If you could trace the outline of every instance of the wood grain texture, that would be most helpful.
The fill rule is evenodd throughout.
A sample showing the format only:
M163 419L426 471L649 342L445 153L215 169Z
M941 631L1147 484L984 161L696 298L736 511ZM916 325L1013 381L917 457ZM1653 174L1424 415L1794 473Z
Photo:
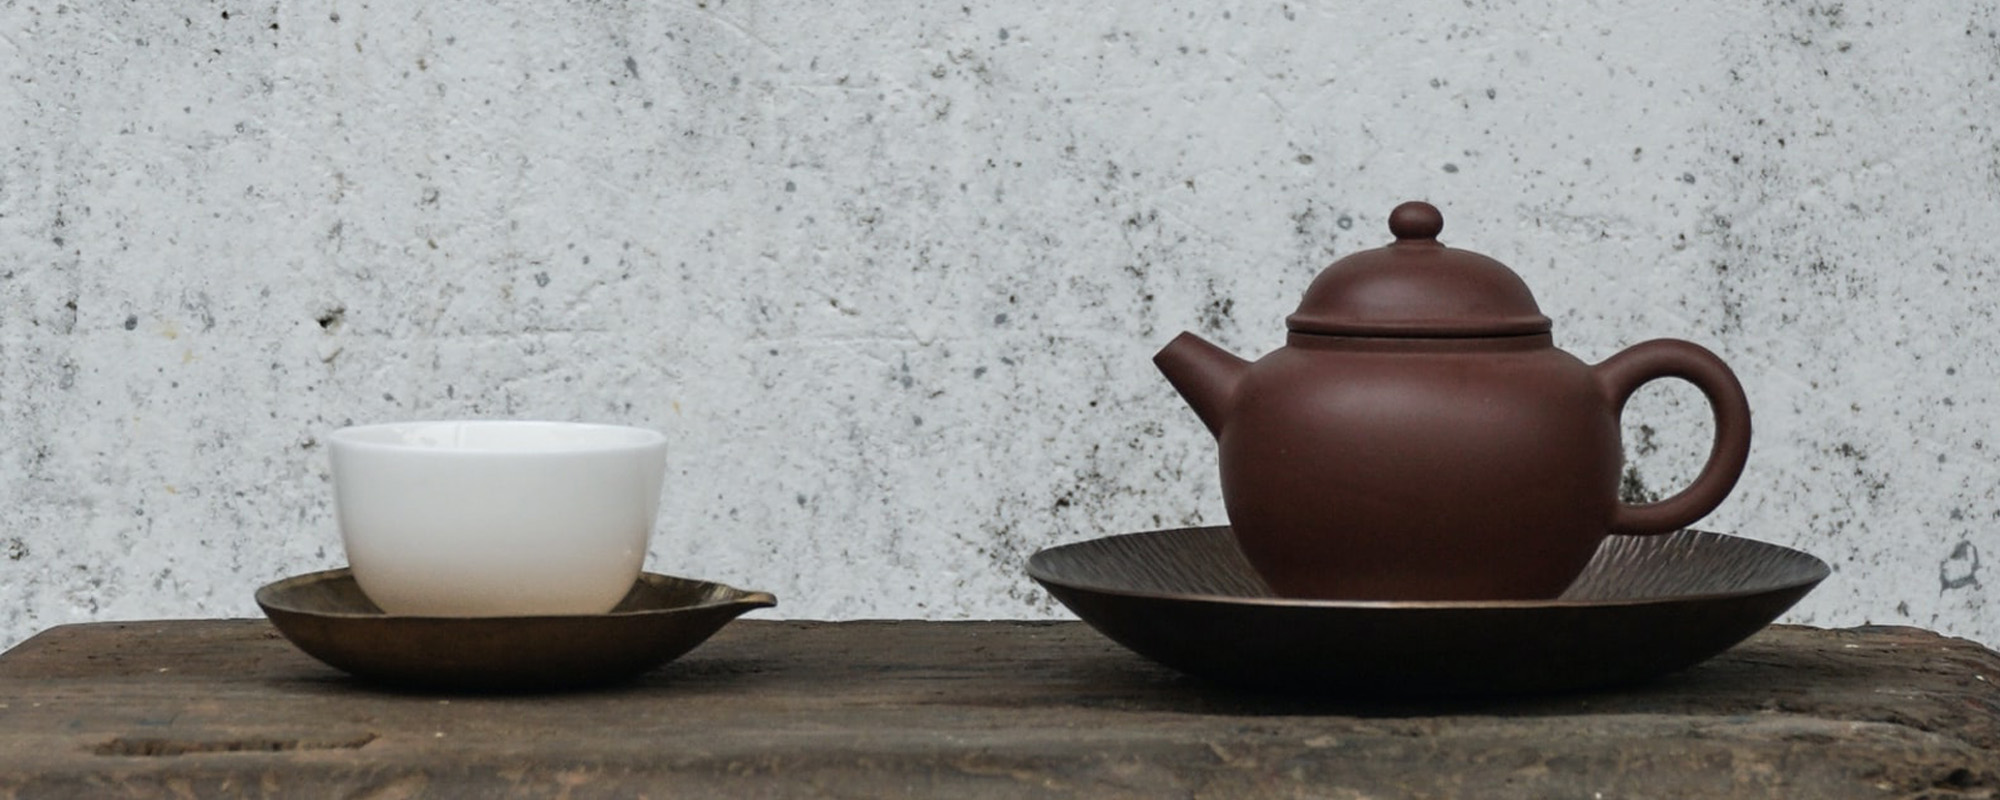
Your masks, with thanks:
M693 653L629 685L566 695L486 696L380 693L300 654L259 619L98 624L52 628L0 657L0 796L203 797L249 796L992 797L1992 797L2000 786L2000 655L1973 644L1903 627L1837 631L1776 626L1712 661L1633 691L1466 703L1403 704L1301 699L1220 690L1140 659L1077 623L969 622L734 623Z

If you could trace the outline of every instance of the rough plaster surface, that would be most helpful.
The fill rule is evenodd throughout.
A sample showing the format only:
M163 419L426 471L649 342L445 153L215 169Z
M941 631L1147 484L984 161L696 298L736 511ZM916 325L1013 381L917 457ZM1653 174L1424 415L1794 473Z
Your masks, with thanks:
M1678 336L1710 345L1741 373L1758 416L1755 450L1738 492L1702 526L1798 547L1827 558L1837 573L1788 618L1814 624L1912 623L1999 644L2000 466L1996 241L2000 231L2000 10L1995 4L1665 1L1081 4L673 3L0 3L0 646L65 621L254 614L251 588L289 573L340 565L322 436L342 423L437 417L548 417L656 426L675 441L651 568L776 591L788 617L1038 617L1062 614L1021 572L1035 548L1111 533L1224 520L1208 435L1149 365L1151 352L1185 328L1252 356L1282 342L1282 321L1313 274L1335 256L1385 242L1384 214L1400 199L1429 198L1446 210L1446 240L1510 262L1535 289L1562 346L1593 362L1645 337ZM1709 431L1699 394L1673 384L1643 392L1626 418L1633 494L1669 492L1697 470Z

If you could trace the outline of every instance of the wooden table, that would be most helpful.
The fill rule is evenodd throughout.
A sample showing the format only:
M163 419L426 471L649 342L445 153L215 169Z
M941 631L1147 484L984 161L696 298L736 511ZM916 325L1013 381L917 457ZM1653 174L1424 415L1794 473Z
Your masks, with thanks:
M1078 623L970 622L735 623L696 651L631 685L573 694L499 697L384 693L303 656L260 619L84 624L50 629L0 657L0 796L283 797L541 796L690 797L1621 797L1974 798L2000 793L2000 654L1907 627L1836 630L1775 626L1719 658L1645 688L1616 692L1475 702L1403 704L1245 694L1202 684L1139 659Z

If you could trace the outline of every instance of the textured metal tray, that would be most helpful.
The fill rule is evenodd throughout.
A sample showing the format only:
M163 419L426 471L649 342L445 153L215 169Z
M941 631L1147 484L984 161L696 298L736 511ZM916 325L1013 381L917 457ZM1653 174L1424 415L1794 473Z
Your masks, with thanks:
M626 597L611 612L595 615L455 618L387 615L364 595L347 568L291 577L259 588L255 599L280 632L302 650L325 663L372 682L403 687L468 691L533 691L585 687L631 678L668 662L694 648L740 614L777 604L773 595L701 581L649 573L642 574Z
M1576 582L1555 599L1494 601L1336 601L1274 597L1240 553L1227 526L1127 534L1046 549L1029 559L1028 573L1089 625L1132 650L1183 672L1224 683L1337 694L1497 694L1598 688L1645 681L1695 664L1735 645L1778 617L1830 574L1825 562L1796 550L1715 533L1688 530L1656 537L1609 536Z

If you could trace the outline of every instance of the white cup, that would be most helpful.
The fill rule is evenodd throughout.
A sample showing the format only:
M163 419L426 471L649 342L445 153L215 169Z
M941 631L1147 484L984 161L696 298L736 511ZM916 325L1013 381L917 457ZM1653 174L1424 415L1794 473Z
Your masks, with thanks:
M388 614L435 616L491 616L593 614L609 611L628 591L640 572L657 513L665 470L666 439L660 432L636 428L574 423L513 421L438 421L344 427L329 436L337 520L352 571L363 592Z

